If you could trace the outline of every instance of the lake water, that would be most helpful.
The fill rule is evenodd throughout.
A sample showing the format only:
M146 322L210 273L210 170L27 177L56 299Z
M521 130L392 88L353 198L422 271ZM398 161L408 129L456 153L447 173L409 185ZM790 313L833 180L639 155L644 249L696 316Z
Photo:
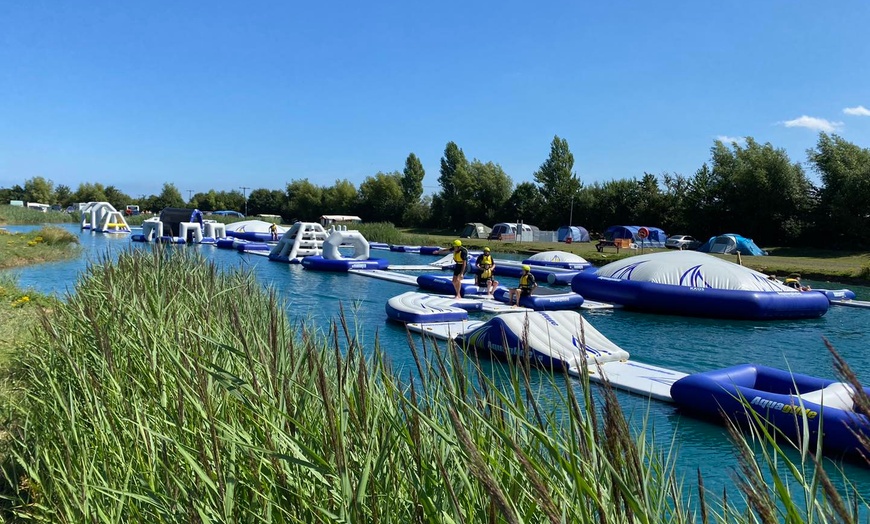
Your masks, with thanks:
M635 360L687 372L696 372L743 363L762 363L816 376L835 378L831 358L823 342L824 337L842 354L864 382L870 381L870 334L870 310L833 306L823 318L811 320L759 322L700 319L620 311L584 312L584 316L600 331L629 352ZM194 249L225 267L239 266L252 269L261 281L278 289L289 304L289 315L326 326L338 313L340 304L354 316L366 340L373 341L376 332L397 369L413 367L403 327L386 321L384 306L388 298L412 289L404 285L344 273L324 273L305 270L300 266L271 262L266 258L208 246L176 246L180 249ZM645 418L659 442L666 450L674 441L678 447L677 468L690 486L695 484L696 469L700 467L707 488L718 495L726 485L730 493L736 494L732 479L737 472L735 450L723 427L680 415L673 406L626 394L619 394L622 406L638 428ZM80 259L13 270L21 286L48 293L62 293L69 288L88 263L101 255L129 248L150 248L147 244L132 243L128 238L79 231L78 226L67 226L79 236L84 250ZM373 256L384 258L395 264L418 264L433 261L433 257L374 250ZM843 466L843 473L865 493L870 492L870 470L847 464ZM808 281L815 288L850 288L863 300L870 300L870 288ZM36 226L10 226L9 231L25 231ZM522 257L496 254L496 258L518 259Z

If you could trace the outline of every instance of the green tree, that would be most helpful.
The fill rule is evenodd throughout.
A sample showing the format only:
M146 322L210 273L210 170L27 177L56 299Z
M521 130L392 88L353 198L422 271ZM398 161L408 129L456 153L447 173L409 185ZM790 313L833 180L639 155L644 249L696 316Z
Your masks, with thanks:
M78 187L75 193L75 202L85 203L90 202L105 202L107 199L104 186L99 183L81 183Z
M282 215L286 210L286 193L279 190L271 190L262 188L252 190L248 196L247 208L250 215L267 214Z
M502 206L498 221L503 221L512 222L521 221L532 224L536 223L543 212L544 206L543 198L537 186L533 183L528 181L519 183Z
M114 208L123 212L126 208L127 205L132 203L132 198L128 195L112 185L105 187L106 201L110 203Z
M420 160L414 153L410 153L406 160L405 166L401 180L404 198L406 205L416 204L420 199L423 193L423 181L425 174L424 169Z
M323 214L322 209L322 199L323 189L312 183L307 178L300 180L293 180L287 186L288 208L288 214L291 220L316 221Z
M448 227L458 227L465 223L470 216L469 210L473 204L473 180L469 172L469 164L463 151L452 141L446 145L444 155L441 159L440 175L438 180L442 191L433 197L433 220Z
M24 185L25 197L25 201L48 204L55 204L55 199L54 186L53 182L40 176L37 176L25 181Z
M60 184L55 189L55 196L56 202L65 208L70 205L74 202L73 197L73 193L70 187L66 185Z
M576 198L581 188L581 182L573 171L574 157L569 148L566 140L555 136L551 144L551 149L549 157L534 174L534 179L539 185L539 189L545 203L539 226L543 228L554 229L567 222L572 204L572 200Z
M323 214L351 215L357 213L359 205L358 200L358 193L353 183L346 179L336 180L333 186L324 188L322 194L322 203Z
M838 136L821 133L816 147L807 152L809 162L819 175L823 185L818 193L819 201L818 209L815 215L817 229L815 238L824 238L826 243L854 246L856 242L866 245L870 242L862 240L863 236L855 232L865 232L870 224L870 149L862 148L845 140Z
M154 209L159 212L165 208L182 208L185 206L185 202L180 192L174 184L167 182L163 184L161 192L155 199L153 203Z
M511 179L498 164L491 162L484 163L476 159L469 164L469 172L472 183L470 190L474 200L469 205L466 221L475 221L493 223L504 205L511 195L513 183Z
M391 222L395 224L400 222L405 208L402 186L402 175L397 172L386 174L379 171L377 174L366 178L360 186L359 191L359 199L361 208L365 210L367 221L378 222Z
M787 244L798 238L806 227L812 208L813 187L799 163L792 163L784 149L776 149L769 143L761 145L749 136L744 147L732 142L731 150L718 139L713 145L711 158L713 179L718 186L723 206L722 216L727 219L730 227L747 236L754 238L759 244L778 245Z

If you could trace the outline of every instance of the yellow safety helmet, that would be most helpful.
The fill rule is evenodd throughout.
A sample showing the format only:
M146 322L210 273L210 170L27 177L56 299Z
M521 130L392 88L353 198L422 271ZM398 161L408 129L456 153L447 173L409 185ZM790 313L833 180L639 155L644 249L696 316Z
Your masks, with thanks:
M490 252L490 248L488 247L484 247L483 250L485 252Z
M462 244L461 240L457 239L455 241L454 239L453 245L457 247L461 246Z
M530 271L530 269L531 269L529 265L522 265L522 269L525 271Z

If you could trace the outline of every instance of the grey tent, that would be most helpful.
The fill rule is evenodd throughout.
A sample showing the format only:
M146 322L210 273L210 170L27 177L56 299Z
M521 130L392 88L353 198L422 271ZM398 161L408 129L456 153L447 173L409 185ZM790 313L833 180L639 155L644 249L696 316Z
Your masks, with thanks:
M492 229L484 224L480 223L466 223L460 235L461 238L487 238Z

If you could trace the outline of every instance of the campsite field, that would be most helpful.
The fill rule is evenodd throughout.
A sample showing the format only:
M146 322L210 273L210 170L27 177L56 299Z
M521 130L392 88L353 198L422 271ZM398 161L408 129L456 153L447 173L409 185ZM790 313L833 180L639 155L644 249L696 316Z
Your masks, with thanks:
M806 279L852 283L866 285L870 284L870 252L843 251L805 248L776 247L767 249L771 254L767 256L741 256L742 264L753 269L782 277L790 273L799 273ZM541 251L556 250L574 253L599 266L627 257L640 254L640 250L621 249L618 253L611 247L606 247L602 253L595 249L596 241L570 244L546 242L519 242L478 239L463 239L463 244L471 249L489 246L496 252L533 254ZM437 245L446 246L455 239L455 235L433 234L423 233L419 230L402 230L406 235L407 243L414 245ZM736 262L738 258L734 255L714 255L722 258ZM647 249L643 252L667 251L663 249Z

